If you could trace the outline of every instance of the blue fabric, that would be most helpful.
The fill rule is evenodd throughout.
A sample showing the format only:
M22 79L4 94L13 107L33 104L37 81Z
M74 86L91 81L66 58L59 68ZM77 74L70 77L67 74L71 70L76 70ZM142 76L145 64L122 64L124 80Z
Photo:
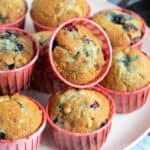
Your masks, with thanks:
M150 131L149 133L145 135L142 139L131 148L129 149L132 150L150 150Z

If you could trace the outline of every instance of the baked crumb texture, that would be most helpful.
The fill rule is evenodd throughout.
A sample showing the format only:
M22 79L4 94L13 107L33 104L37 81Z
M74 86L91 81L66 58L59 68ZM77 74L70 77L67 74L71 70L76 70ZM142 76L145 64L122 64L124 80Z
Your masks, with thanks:
M42 121L42 113L41 111L36 104L35 104L27 97L19 94L15 94L11 96L0 96L0 140L8 140L6 139L13 140L18 139L30 136L32 134L39 128Z
M25 14L26 10L26 5L24 0L0 0L0 25L11 23L15 21Z
M142 38L143 34L143 29L141 21L138 17L128 13L117 10L106 10L108 11L104 11L97 14L91 18L94 21L98 24L105 30L109 37L113 47L124 46L128 46L132 45L136 43Z
M109 118L110 114L110 109L109 102L106 97L105 97L101 94L100 93L93 90L81 89L80 90L76 89L67 89L69 90L61 91L57 92L52 98L51 100L51 104L49 110L49 114L54 122L55 123L61 128L63 128L69 131L81 133L84 133L96 130L104 126L107 122Z
M57 33L53 46L53 58L55 66L60 74L67 80L70 82L77 84L86 84L94 80L100 73L103 66L105 62L102 49L102 42L87 28L82 25L78 24L69 24L63 28Z
M19 33L8 31L7 30L0 33L0 70L10 70L14 69L19 68L25 65L30 61L31 61L34 56L34 48L33 43L31 39L25 35Z
M101 84L106 88L117 91L133 91L141 88L149 84L150 82L150 58L142 52L137 49L125 48L117 48L113 50L113 57L112 64L110 70L104 79L100 84Z
M70 19L77 18L82 18L87 17L87 16L89 12L89 6L86 0L49 0L34 0L32 4L31 14L33 18L34 19L39 23L43 25L48 26L56 27L60 25L62 23Z

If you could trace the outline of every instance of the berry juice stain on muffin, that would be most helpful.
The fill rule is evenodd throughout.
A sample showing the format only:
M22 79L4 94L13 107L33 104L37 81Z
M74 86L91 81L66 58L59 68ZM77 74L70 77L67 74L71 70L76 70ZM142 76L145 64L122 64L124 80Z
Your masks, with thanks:
M24 14L26 10L26 6L24 0L0 0L0 25L1 25L14 22L15 21L20 18Z
M34 55L33 42L26 36L22 34L8 31L4 31L0 33L0 70L9 70L21 67L25 65L32 59Z
M50 111L49 113L53 121L60 127L70 131L75 132L84 133L96 130L105 125L106 124L110 114L109 102L108 101L103 95L98 92L91 90L81 89L83 90L70 89L66 89L68 90L58 92L54 95L51 102Z
M114 46L127 46L132 45L139 41L142 38L143 34L141 20L140 22L139 18L128 13L119 11L120 10L107 10L109 11L105 11L98 14L93 17L92 18L93 22L94 21L104 28L104 29L107 33L111 41L113 47Z
M141 88L142 88L150 83L150 59L144 54L137 49L125 48L115 48L113 51L113 56L112 65L109 72L108 73L104 79L100 84L107 88L111 90L120 91L124 91L128 92L140 89Z
M82 25L74 25L72 24L65 27L58 32L55 39L55 45L53 45L53 55L54 63L58 71L64 78L73 83L80 84L85 84L90 82L94 80L99 74L103 65L104 65L104 57L102 51L102 44L90 30L86 28Z
M87 1L85 0L57 0L53 1L47 0L34 0L32 4L31 14L34 20L35 20L39 23L46 26L56 27L60 25L62 23L70 19L77 18L82 18L87 17L89 11L89 7Z
M20 94L15 94L11 96L0 96L0 140L6 139L11 140L19 139L22 138L30 136L33 133L39 128L42 121L42 113L38 106L27 97Z

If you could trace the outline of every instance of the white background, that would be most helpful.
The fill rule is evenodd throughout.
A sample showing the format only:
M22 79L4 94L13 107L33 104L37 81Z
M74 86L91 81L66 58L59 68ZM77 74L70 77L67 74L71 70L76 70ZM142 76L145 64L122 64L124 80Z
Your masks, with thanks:
M113 120L111 131L108 138L106 142L102 148L102 150L122 150L127 146L130 144L138 137L149 127L150 127L150 116L149 118L150 110L150 98L149 98L144 106L139 110L129 114L116 114ZM43 134L42 140L41 143L40 150L58 150L51 136L51 132L48 125L47 126ZM106 8L111 8L115 6L109 3L105 0L88 0L91 7L92 12L90 13L92 14L97 11ZM36 91L29 90L25 93L35 98L45 106L48 100L50 95L36 92ZM148 28L148 35L144 43L143 50L146 52L150 52L150 43L148 43L148 41L150 42L150 31ZM32 22L28 13L27 17L26 26L26 30L30 32L34 32ZM27 0L29 4L29 8L30 8L32 0Z

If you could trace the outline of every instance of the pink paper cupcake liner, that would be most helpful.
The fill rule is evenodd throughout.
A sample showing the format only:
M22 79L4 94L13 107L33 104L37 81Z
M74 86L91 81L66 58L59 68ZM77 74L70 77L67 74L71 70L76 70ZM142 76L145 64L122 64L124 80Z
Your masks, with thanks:
M69 86L77 88L86 88L94 86L97 84L105 77L109 70L111 65L112 59L112 48L109 40L106 34L102 28L92 21L91 21L87 19L79 18L75 18L77 19L72 19L67 21L58 27L54 32L50 40L49 51L49 57L52 69L53 70L55 75L64 83ZM102 45L102 49L104 56L105 63L102 68L101 71L97 77L92 81L86 84L81 85L73 83L64 78L63 77L57 70L54 64L53 56L52 51L53 47L53 43L55 39L55 37L60 30L61 29L65 26L69 25L70 24L80 24L86 27L91 30L96 37L103 43Z
M29 97L39 108L42 111L43 119L39 128L40 129L36 129L38 130L36 131L31 135L29 137L16 140L0 140L0 150L38 150L39 147L42 134L43 131L46 125L46 116L44 108L42 107L40 103L39 103L35 100L33 98Z
M0 94L4 94L2 95L8 94L12 94L21 90L22 90L26 89L29 85L32 72L36 61L39 55L39 47L38 43L34 37L30 34L23 30L15 28L7 27L1 27L0 30L0 32L5 31L5 30L15 32L26 35L27 36L33 41L34 45L35 55L31 61L29 63L22 67L16 69L4 71L0 71Z
M89 17L91 18L96 15L104 11L109 10L118 10L123 12L128 13L138 18L142 25L143 33L143 35L140 40L136 43L131 45L130 47L133 48L141 49L147 34L147 26L145 22L142 18L141 16L140 16L136 13L130 10L122 8L110 8L112 9L107 9L96 12L93 16Z
M132 92L119 92L104 88L103 86L99 85L97 85L98 87L108 93L113 99L116 106L116 112L119 113L129 113L134 111L140 108L144 105L147 100L149 94L150 88L150 84L148 84L148 85L138 90L136 90Z
M34 28L36 32L49 30L52 31L53 31L57 28L56 27L48 26L43 25L37 22L32 16L31 12L30 11L30 15L33 22ZM88 18L90 14L90 5L89 8L87 9L89 9L86 17L84 18Z
M39 63L37 62L35 67L31 81L31 88L38 91L51 94L55 93L56 91L62 88L63 88L68 86L66 85L57 78L53 72L50 66L49 57L49 42L48 40L45 44L43 52L45 52L37 59L40 61Z
M27 2L28 1L24 0L26 8L26 9L25 13L16 20L13 22L1 25L0 24L0 28L3 27L11 27L24 29L26 19L25 19L28 8L27 6Z
M115 106L111 97L106 93L102 90L97 88L90 88L90 90L95 90L99 92L105 96L109 100L110 108L110 118L109 118L107 123L101 128L92 132L86 133L76 133L65 130L56 125L50 117L49 114L49 107L51 104L51 97L48 104L47 105L46 110L48 121L49 124L52 130L53 137L55 141L55 142L59 147L60 149L65 150L98 150L105 142L109 134L111 127L112 122L112 118L114 114L115 110Z

